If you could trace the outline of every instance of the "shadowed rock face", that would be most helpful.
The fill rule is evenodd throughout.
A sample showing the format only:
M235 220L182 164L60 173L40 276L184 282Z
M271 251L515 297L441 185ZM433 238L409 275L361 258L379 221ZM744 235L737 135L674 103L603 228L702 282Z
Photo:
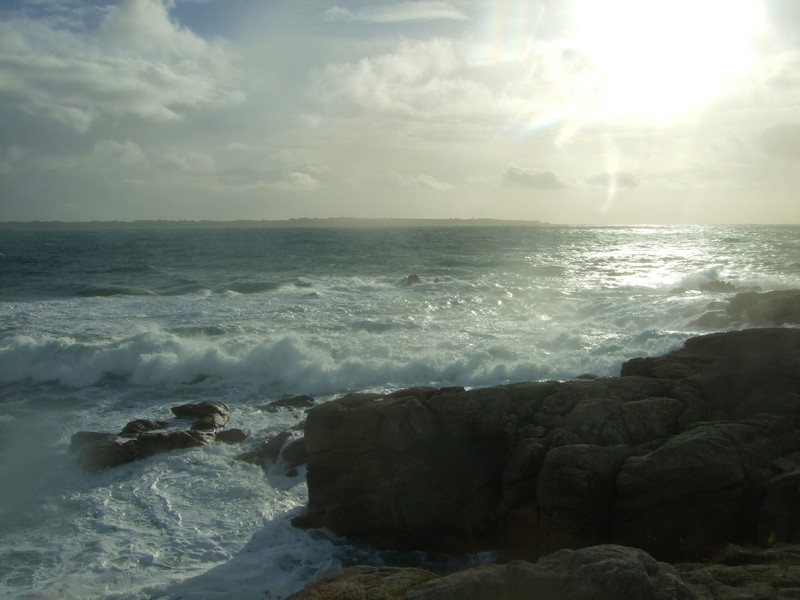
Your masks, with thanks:
M644 549L661 560L703 559L729 541L756 542L770 533L800 542L794 483L800 472L800 330L770 329L715 334L689 340L682 349L659 358L636 359L624 364L621 377L587 381L523 383L469 391L417 388L388 395L354 394L310 410L304 431L308 462L309 512L294 522L303 527L325 526L340 534L362 538L379 547L458 552L500 548L506 557L534 558L561 549L616 542ZM769 528L789 524L778 534Z
M724 310L711 311L703 315L690 324L701 327L720 328L748 325L762 327L767 326L796 325L800 324L800 290L777 290L763 293L752 291L741 292L731 298Z
M329 575L310 587L291 596L286 600L361 600L374 598L405 600L753 600L797 598L800 593L800 547L790 546L778 549L758 550L735 547L728 548L711 564L682 565L678 568L657 561L642 550L614 545L601 545L574 551L565 549L542 558L534 564L522 561L471 568L442 577L420 569L379 568L367 566L355 566Z

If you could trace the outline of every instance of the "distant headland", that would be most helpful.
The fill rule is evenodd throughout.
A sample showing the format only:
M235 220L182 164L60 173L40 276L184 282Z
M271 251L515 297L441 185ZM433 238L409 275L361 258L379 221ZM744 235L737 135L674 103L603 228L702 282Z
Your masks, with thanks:
M527 226L541 226L547 224L540 221L508 220L484 218L472 219L449 218L441 219L371 218L333 217L331 218L296 218L284 220L172 220L94 221L12 221L0 222L0 229L52 229L56 230L73 229L148 229L152 228L171 229L247 228L345 228L418 227Z

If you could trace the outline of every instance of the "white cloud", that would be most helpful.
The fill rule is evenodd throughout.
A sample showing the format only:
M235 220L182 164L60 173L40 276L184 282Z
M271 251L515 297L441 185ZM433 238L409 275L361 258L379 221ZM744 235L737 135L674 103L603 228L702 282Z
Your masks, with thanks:
M356 21L374 23L394 23L411 21L446 20L464 20L468 17L449 2L433 1L409 1L367 6L355 11L338 6L331 7L324 13L324 18L329 21Z
M553 171L527 168L515 165L510 165L503 175L503 182L508 185L534 189L555 190L564 188L566 185Z
M158 0L126 0L109 10L98 31L92 32L59 28L47 20L36 20L20 17L0 21L0 92L5 103L16 106L36 117L43 116L53 119L81 133L87 132L98 118L133 115L152 121L162 122L181 118L193 107L226 105L240 101L243 93L231 86L230 73L235 70L233 56L222 44L207 42L171 21L164 5Z
M472 115L495 114L508 109L508 103L502 94L497 94L467 73L469 65L462 48L451 40L433 39L420 42L403 41L394 52L363 58L357 62L330 64L315 73L312 79L312 94L330 105L363 109L383 113L420 117L462 117Z

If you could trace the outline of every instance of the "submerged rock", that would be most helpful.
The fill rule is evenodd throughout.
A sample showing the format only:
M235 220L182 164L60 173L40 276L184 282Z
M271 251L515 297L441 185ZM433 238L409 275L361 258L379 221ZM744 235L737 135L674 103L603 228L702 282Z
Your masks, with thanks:
M623 366L621 377L583 381L522 383L468 391L415 388L390 394L354 394L314 407L308 414L305 431L308 466L309 506L306 514L294 520L301 527L322 527L387 548L456 552L499 549L506 558L537 558L559 549L611 543L640 547L662 561L705 559L727 543L764 541L765 523L795 523L793 479L775 468L800 454L800 329L771 329L714 334L688 340L683 349L658 358L633 359ZM800 542L800 529L787 536Z

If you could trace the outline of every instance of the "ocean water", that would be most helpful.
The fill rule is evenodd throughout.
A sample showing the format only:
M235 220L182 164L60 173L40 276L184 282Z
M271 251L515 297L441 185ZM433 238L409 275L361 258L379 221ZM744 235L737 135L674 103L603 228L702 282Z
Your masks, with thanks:
M583 374L616 375L624 359L667 352L699 332L688 324L709 309L721 308L734 289L758 287L764 291L800 287L800 227L530 227L433 227L370 229L246 229L0 230L0 552L0 596L12 598L282 598L333 569L359 562L387 564L409 558L378 552L321 531L296 531L288 522L308 501L304 475L287 477L279 466L266 471L233 459L242 449L303 420L298 411L267 412L263 406L288 394L310 394L320 403L350 391L387 391L415 385L485 387L510 381L573 378ZM78 430L117 431L132 418L168 418L170 405L201 400L221 400L232 408L231 426L249 428L253 435L241 447L218 444L163 454L97 474L81 470L68 450L70 436ZM404 285L409 274L419 274L420 284Z

